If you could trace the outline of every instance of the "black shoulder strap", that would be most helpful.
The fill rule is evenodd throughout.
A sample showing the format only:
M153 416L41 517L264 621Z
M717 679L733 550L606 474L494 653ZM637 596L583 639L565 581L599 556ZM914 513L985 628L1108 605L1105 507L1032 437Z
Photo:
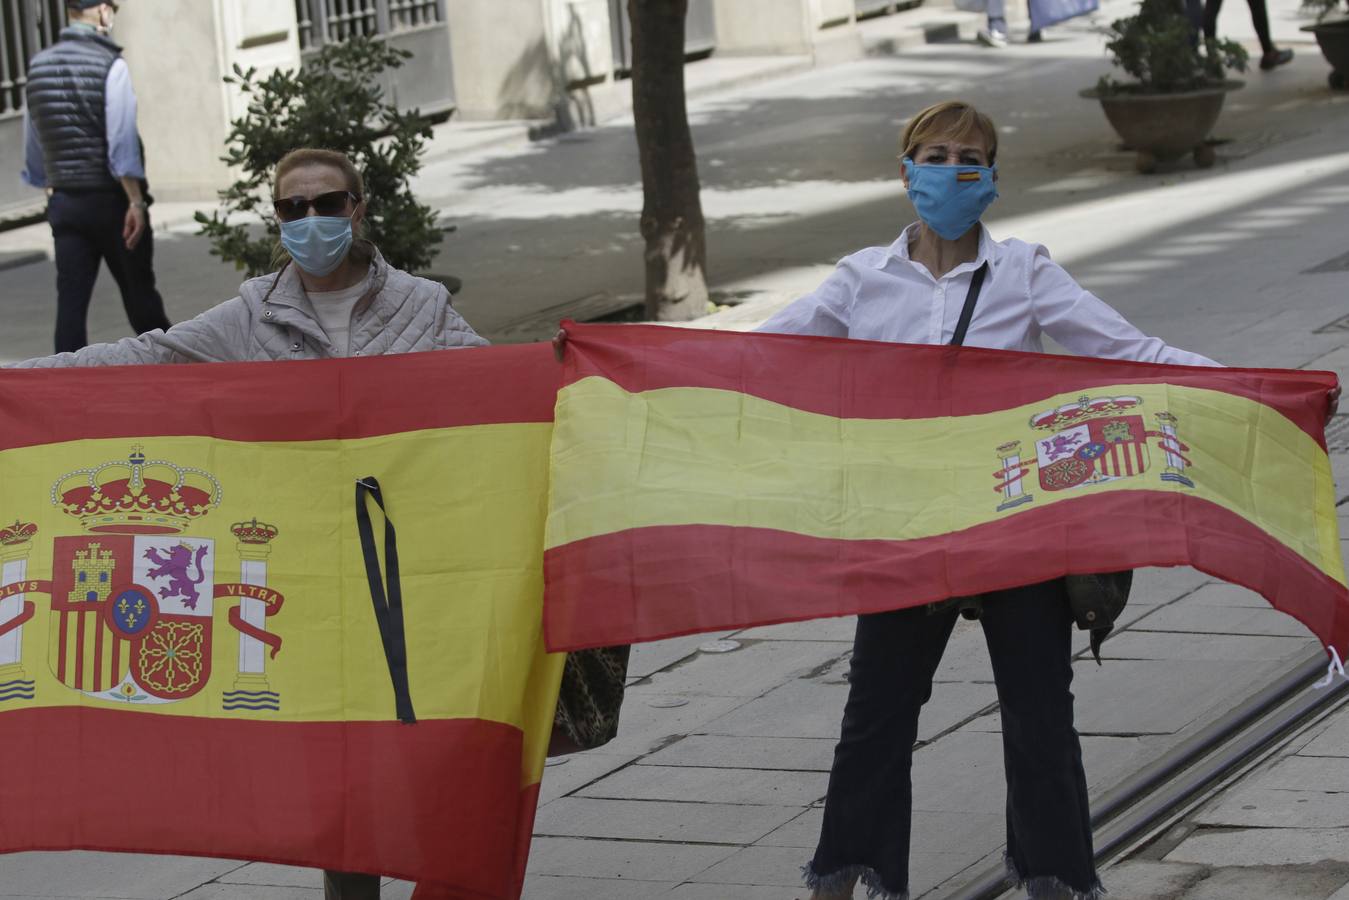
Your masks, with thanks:
M357 525L376 619L392 680L397 718L404 723L415 723L416 719L410 695L406 646L401 595L401 587L395 530L386 510L378 481L372 476L357 480L355 496ZM384 515L384 555L388 586L387 602L374 538L372 522L366 502L367 495L373 499Z
M962 346L965 339L988 267L986 260L973 274L960 316L952 339L950 344L954 346Z

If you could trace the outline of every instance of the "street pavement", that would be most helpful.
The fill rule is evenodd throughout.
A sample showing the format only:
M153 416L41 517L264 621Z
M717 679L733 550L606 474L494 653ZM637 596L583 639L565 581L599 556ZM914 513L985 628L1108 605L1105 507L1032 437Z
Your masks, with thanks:
M1076 96L1108 69L1100 37L1085 20L1052 29L1044 43L989 51L967 42L920 45L912 23L954 23L967 38L978 18L937 8L865 23L868 58L825 67L805 59L713 60L690 66L693 123L708 222L709 284L720 309L698 326L747 329L822 280L839 255L890 240L913 216L895 180L897 133L905 117L932 100L961 95L991 112L1001 129L1001 197L986 220L995 234L1042 242L1082 282L1151 334L1233 365L1324 368L1349 377L1349 212L1349 98L1326 89L1327 65L1302 33L1295 0L1271 3L1276 39L1298 51L1293 65L1270 74L1252 72L1218 123L1218 166L1202 172L1185 161L1155 176L1138 176L1095 105ZM811 853L844 697L853 621L843 618L682 638L635 648L619 738L600 750L558 759L546 769L526 892L528 900L726 900L804 897L798 869ZM547 337L560 317L619 314L640 301L642 270L636 219L642 199L630 119L619 117L574 134L530 141L530 123L446 126L439 131L417 191L458 226L434 268L466 280L458 306L476 327L500 341ZM1270 681L1317 645L1304 628L1251 593L1178 568L1140 571L1129 606L1099 668L1076 635L1078 722L1091 790L1100 795ZM1349 833L1341 797L1349 787L1349 712L1308 733L1184 824L1181 833L1102 873L1115 898L1349 900ZM914 773L913 895L937 898L1002 858L1004 793L996 698L978 624L961 622L953 636L922 719ZM0 897L315 898L320 878L311 870L213 860L78 853L0 856ZM191 206L166 204L158 248L164 292L177 319L231 296L238 278L209 256L187 222ZM8 328L0 338L0 360L43 353L49 340L54 272L46 259L3 271ZM0 233L0 265L50 250L45 228ZM126 330L114 292L104 283L90 318L97 337L113 339ZM1219 29L1254 47L1246 5L1228 2ZM1349 451L1331 455L1340 494L1349 500ZM1111 0L1094 21L1105 21L1129 8ZM409 885L391 882L384 896L407 897ZM1348 501L1339 507L1342 535L1349 535Z

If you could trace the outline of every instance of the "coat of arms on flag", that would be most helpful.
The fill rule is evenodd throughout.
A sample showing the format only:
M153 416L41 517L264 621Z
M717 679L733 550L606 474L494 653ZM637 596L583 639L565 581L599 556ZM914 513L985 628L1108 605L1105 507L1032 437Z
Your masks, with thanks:
M239 633L240 652L236 683L222 694L223 708L278 711L280 694L269 689L264 672L266 648L275 656L281 639L266 630L266 620L281 608L282 595L266 587L266 558L278 529L255 520L231 526L242 562L240 582L217 583L217 541L188 533L221 502L222 485L209 471L149 457L139 445L124 458L69 472L56 478L50 490L51 503L79 523L84 534L56 536L53 541L51 580L29 580L27 570L28 552L39 530L35 524L18 522L2 533L6 568L0 603L25 602L18 615L7 616L0 642L0 667L20 665L22 625L35 611L23 595L50 593L47 663L59 684L99 700L149 705L177 702L198 695L211 681L215 600L238 597L240 605L229 611L229 621ZM31 699L33 681L20 678L25 698Z
M1165 464L1159 479L1192 488L1194 483L1185 471L1191 463L1184 454L1190 448L1179 441L1176 431L1177 417L1165 411L1154 413L1159 427L1149 430L1143 414L1145 401L1137 396L1094 397L1085 394L1075 402L1040 412L1030 418L1029 426L1041 435L1034 438L1035 460L1022 459L1022 442L1013 441L1000 445L996 452L1004 466L993 474L999 480L996 490L1002 494L999 512L1034 500L1021 483L1033 465L1038 470L1039 487L1049 493L1145 475L1152 466L1147 439L1155 438Z

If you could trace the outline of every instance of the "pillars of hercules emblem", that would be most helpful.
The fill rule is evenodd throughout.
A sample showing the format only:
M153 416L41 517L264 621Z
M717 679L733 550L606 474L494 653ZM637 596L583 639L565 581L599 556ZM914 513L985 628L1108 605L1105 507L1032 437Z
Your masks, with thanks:
M239 632L239 653L238 672L233 691L226 693L226 709L236 705L245 708L277 708L279 697L270 687L264 668L269 649L265 642L249 634L250 630L265 635L268 605L263 599L241 595L238 616L248 628ZM237 549L241 559L240 583L265 588L267 584L267 561L272 549L271 542L278 532L276 527L254 521L234 524L230 529L238 539Z
M32 617L33 605L22 592L5 597L3 589L27 580L28 560L37 530L35 525L16 522L13 526L0 528L0 619L0 702L11 697L6 695L18 691L31 696L32 682L27 680L22 665L22 642L23 622Z
M1021 445L1019 441L1012 441L997 448L997 454L1003 464L1003 468L998 474L1001 478L1000 488L1004 500L998 505L998 512L1032 501L1032 495L1024 493L1022 482L1026 471L1020 460Z
M1188 448L1179 440L1176 427L1178 421L1176 417L1168 412L1160 412L1155 414L1161 429L1160 445L1165 457L1166 465L1165 471L1161 475L1161 480L1178 483L1190 488L1194 487L1193 481L1183 473L1190 464L1183 454Z

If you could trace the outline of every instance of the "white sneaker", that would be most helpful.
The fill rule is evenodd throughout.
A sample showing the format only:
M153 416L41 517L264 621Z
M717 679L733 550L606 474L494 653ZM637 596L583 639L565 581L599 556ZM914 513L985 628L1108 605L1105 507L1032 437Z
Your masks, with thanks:
M998 31L986 29L980 29L977 33L976 37L977 41L987 47L998 49L1006 47L1007 43L1007 38L1005 34Z

